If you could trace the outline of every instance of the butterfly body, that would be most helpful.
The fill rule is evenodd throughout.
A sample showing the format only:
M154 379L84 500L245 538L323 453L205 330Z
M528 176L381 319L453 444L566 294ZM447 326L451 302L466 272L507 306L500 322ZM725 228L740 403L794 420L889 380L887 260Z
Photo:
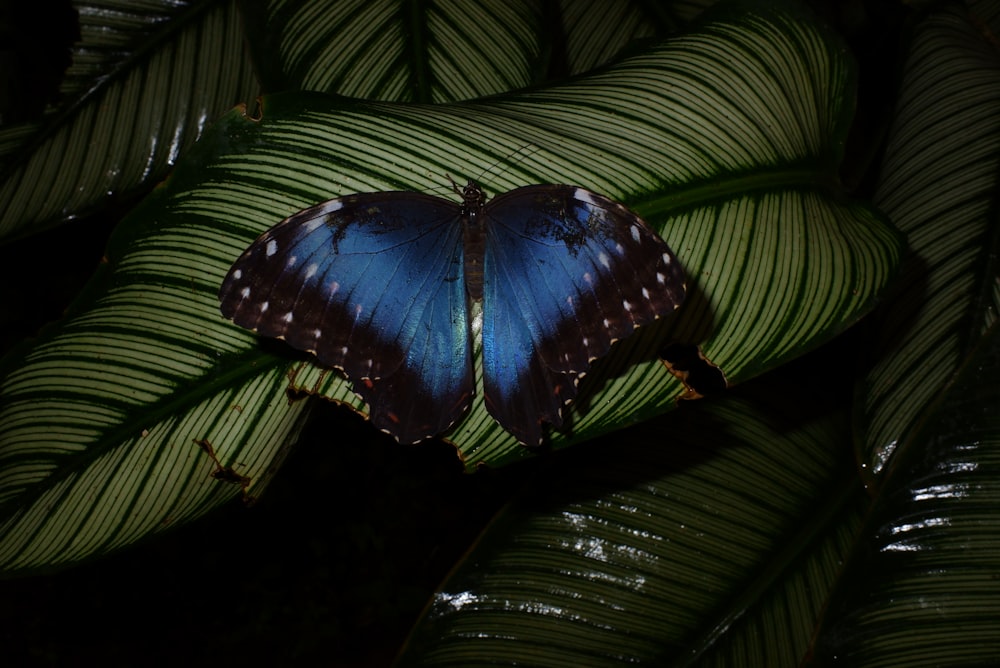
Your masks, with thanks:
M221 311L238 324L316 355L321 364L341 369L368 404L372 422L402 442L415 442L447 430L462 416L475 395L469 302L482 301L483 392L488 412L521 442L534 446L543 440L542 423L562 426L562 408L575 397L577 381L614 343L642 325L673 311L683 301L684 274L668 246L630 210L596 193L566 185L526 186L498 195L487 203L481 188L471 181L462 191L462 204L422 193L389 192L348 195L300 211L261 235L234 264L220 289Z

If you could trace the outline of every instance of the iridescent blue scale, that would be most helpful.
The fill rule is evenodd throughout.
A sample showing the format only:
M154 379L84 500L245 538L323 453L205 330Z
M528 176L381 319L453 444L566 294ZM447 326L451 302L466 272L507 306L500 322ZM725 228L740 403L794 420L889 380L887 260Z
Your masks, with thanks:
M381 192L343 196L300 211L264 233L235 261L220 290L221 312L237 324L315 355L321 364L342 370L368 405L371 422L403 443L413 443L441 433L457 422L475 397L469 302L482 300L483 394L488 412L523 444L539 445L544 439L543 423L563 426L562 410L576 395L576 385L591 363L638 327L676 310L685 296L684 274L671 250L638 216L614 201L585 189L564 185L529 185L499 195L487 203L480 187L471 181L462 191L462 204L417 192Z

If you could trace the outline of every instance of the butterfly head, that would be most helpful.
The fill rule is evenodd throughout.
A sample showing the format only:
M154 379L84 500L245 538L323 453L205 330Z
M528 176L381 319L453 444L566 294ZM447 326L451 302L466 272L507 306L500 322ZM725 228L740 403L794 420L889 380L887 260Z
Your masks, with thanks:
M462 190L462 211L463 217L473 217L485 207L485 195L481 187L475 182L470 180Z

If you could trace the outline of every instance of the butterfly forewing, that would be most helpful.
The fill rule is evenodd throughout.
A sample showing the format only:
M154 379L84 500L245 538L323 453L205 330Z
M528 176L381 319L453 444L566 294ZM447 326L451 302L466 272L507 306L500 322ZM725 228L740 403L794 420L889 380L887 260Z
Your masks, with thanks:
M470 182L461 204L419 193L383 192L342 197L296 213L264 234L237 260L220 289L221 311L238 324L315 354L322 364L342 369L368 404L373 423L403 442L415 442L447 430L467 408L475 391L469 336L468 298L482 299L484 397L489 413L520 441L534 446L543 440L543 423L562 426L562 407L576 396L576 380L617 341L642 325L673 311L684 299L684 274L669 248L632 211L602 196L574 186L544 185L517 188L485 204L481 188Z
M259 237L235 263L220 289L221 312L238 324L266 336L282 338L296 348L314 353L322 364L342 369L369 405L373 423L405 442L414 442L438 433L456 421L468 404L474 390L466 299L462 273L462 231L455 202L417 193L385 192L342 197L296 213Z
M485 208L486 248L484 262L484 396L492 415L523 442L534 443L541 439L541 420L560 427L562 406L575 395L575 379L589 368L591 361L606 354L613 342L629 335L637 327L674 311L684 298L684 273L669 247L635 214L604 196L573 186L526 186L495 197Z

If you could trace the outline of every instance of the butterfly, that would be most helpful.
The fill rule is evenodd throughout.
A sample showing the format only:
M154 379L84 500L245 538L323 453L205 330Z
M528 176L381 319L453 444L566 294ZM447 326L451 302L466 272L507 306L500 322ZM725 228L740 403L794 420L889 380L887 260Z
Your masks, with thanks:
M265 232L234 262L219 292L222 314L243 327L315 355L322 365L341 370L368 406L371 422L403 443L414 443L449 430L470 406L476 391L471 336L471 302L481 302L483 397L488 414L524 445L542 444L545 424L563 427L563 408L575 398L577 383L595 360L638 327L674 311L685 297L685 274L671 249L636 214L605 196L570 185L526 185L496 196L488 202L481 187L471 180L461 191L462 203L423 193L396 191L345 195L297 212Z

